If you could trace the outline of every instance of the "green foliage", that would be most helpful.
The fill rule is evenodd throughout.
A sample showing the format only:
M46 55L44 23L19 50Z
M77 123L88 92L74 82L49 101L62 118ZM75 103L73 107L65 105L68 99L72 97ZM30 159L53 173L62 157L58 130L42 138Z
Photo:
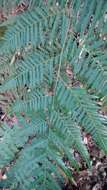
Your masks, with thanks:
M107 12L106 14L107 2L104 0L81 0L74 0L70 1L64 0L54 1L32 0L29 10L15 17L13 22L4 23L7 29L1 39L0 52L1 56L0 65L0 77L2 77L0 88L0 94L9 93L14 95L14 101L10 101L8 108L8 115L16 114L19 122L10 128L5 122L0 129L0 168L9 166L7 173L7 179L0 182L0 188L9 188L12 190L43 190L47 189L52 190L60 190L65 180L73 181L72 176L72 167L79 169L79 163L75 159L73 152L78 151L89 167L90 165L88 151L83 141L81 133L81 128L91 134L97 145L107 153L107 119L101 113L101 108L98 102L106 98L107 88L107 57L106 53L107 47L106 41L107 25ZM69 169L63 159L65 156L69 161L70 167ZM73 80L80 81L78 86L73 85ZM2 102L4 97L0 95L0 102ZM66 71L69 67L70 77Z

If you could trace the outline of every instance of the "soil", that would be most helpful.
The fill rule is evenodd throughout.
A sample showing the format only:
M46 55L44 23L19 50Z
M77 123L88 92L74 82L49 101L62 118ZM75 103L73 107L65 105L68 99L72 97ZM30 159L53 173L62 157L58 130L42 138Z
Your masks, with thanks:
M107 190L107 156L100 150L98 148L93 141L90 135L88 134L83 133L85 143L88 149L90 156L91 164L93 166L89 169L86 165L86 163L82 160L80 155L76 151L76 159L78 159L80 163L81 167L80 171L79 172L75 171L73 173L74 178L75 182L75 185L67 184L61 189L64 190Z

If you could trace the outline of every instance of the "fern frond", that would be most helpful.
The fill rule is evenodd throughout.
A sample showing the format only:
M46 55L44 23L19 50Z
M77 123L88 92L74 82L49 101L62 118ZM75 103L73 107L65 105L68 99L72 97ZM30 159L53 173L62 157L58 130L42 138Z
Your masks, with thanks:
M49 184L52 185L52 189L54 189L54 187L60 188L56 182L55 179L57 176L61 181L61 178L67 176L70 178L70 170L67 168L62 160L61 155L63 155L63 150L67 156L67 152L69 152L69 156L71 157L72 155L69 150L69 149L65 151L65 145L61 145L62 144L58 136L55 135L55 132L51 132L51 128L50 130L45 132L45 137L42 136L42 139L36 132L36 125L33 129L31 126L25 127L26 128L14 126L14 130L10 129L7 130L7 134L5 132L3 138L2 145L5 139L5 143L7 139L8 143L6 147L4 152L1 151L1 156L4 156L5 159L3 163L1 161L1 165L13 160L13 154L15 158L15 154L16 156L16 162L12 170L8 172L7 176L8 175L10 179L13 175L15 176L14 181L12 184L12 188L16 188L18 187L24 189L34 187L42 188L46 186L49 187L45 184L51 183ZM56 149L59 153L55 156L55 154L53 154ZM14 136L15 138L15 133L17 133L17 139L13 138ZM23 133L24 135L23 141L19 139L23 137ZM48 175L49 177L51 173L51 178L48 179ZM53 135L56 136L53 141ZM23 172L21 172L22 168L23 166ZM57 167L59 167L59 170L57 170ZM27 177L28 181L25 181ZM73 162L76 164L74 159ZM21 184L18 186L19 182ZM31 140L28 138L31 137ZM9 144L9 140L10 138L10 143ZM11 141L11 139L13 139L13 141ZM10 180L10 184L11 186L11 182ZM40 123L37 124L41 124L41 121ZM26 158L26 163L25 161ZM28 163L30 164L25 164Z
M76 148L79 151L82 156L87 162L89 165L89 159L88 154L86 148L83 143L83 141L81 135L80 129L75 122L74 124L72 120L69 116L63 118L63 116L58 113L59 112L53 111L51 115L51 119L50 122L52 125L55 131L59 136L60 130L62 133L62 135L66 136L64 137L63 138L65 143L69 144L69 143L73 145L75 149ZM77 139L74 137L78 136L79 138ZM70 159L69 155L68 158Z
M41 44L41 43L44 44L48 35L47 27L50 25L51 28L54 21L54 18L58 17L55 15L59 14L58 9L56 12L53 10L49 10L45 7L46 8L41 7L41 8L38 7L35 11L24 13L21 15L20 15L14 28L10 28L10 30L5 34L4 39L5 39L4 52L5 50L9 51L11 50L13 51L17 49L15 48L19 48L24 47L30 43L35 46L37 46ZM55 27L57 26L53 26L53 28Z
M105 0L100 1L96 0L91 1L89 0L68 1L64 0L52 1L32 0L29 9L25 12L15 17L11 24L4 22L6 29L0 39L0 55L3 56L0 61L0 78L3 74L3 79L0 86L0 105L5 97L6 93L8 98L7 115L16 114L18 121L17 125L9 126L5 123L0 129L0 169L8 165L10 170L6 172L7 180L0 183L3 188L8 188L16 190L47 189L55 190L60 190L64 180L68 180L72 182L72 167L70 170L63 160L64 156L75 169L79 170L79 163L75 160L74 151L78 151L89 166L90 164L88 152L84 144L81 133L81 126L87 132L91 134L96 143L107 153L107 118L101 114L101 108L98 104L98 99L101 106L104 99L104 106L106 106L106 97L107 89L106 85L107 79L107 60L106 51L107 47L106 40L106 34L107 30L106 23L107 22L106 13L107 4ZM75 79L80 83L78 87L73 87ZM8 97L8 93L15 97L13 98Z
M103 62L99 61L99 57L98 56L96 61L95 56L95 55L100 53L100 51L102 55L102 48L104 51L104 48L106 44L106 42L101 38L103 29L101 31L101 24L103 25L102 27L106 25L105 23L107 22L106 19L104 22L104 16L106 11L106 7L107 5L104 1L100 1L100 3L96 0L97 1L92 1L90 6L87 5L89 5L89 1L84 1L83 3L83 7L80 6L80 1L77 3L74 2L73 7L74 5L74 19L72 23L72 28L73 26L74 31L77 35L76 40L72 43L71 48L71 59L69 59L70 62L73 68L73 70L77 78L87 85L88 88L92 88L93 89L98 93L105 95L106 93L106 87L105 83L106 79L106 74L104 68L102 68ZM80 10L79 15L78 14L78 9ZM88 14L87 12L88 9Z
M96 142L103 148L105 152L107 152L107 148L106 150L107 144L107 140L106 142L107 134L106 132L107 130L105 125L106 121L98 112L98 107L95 101L93 96L88 95L84 89L77 88L71 89L67 88L62 84L59 82L56 93L57 99L61 106L68 110L66 111L71 114L73 120L77 122L79 124L86 128L87 132L91 133L91 134ZM63 100L62 97L62 93L63 95Z

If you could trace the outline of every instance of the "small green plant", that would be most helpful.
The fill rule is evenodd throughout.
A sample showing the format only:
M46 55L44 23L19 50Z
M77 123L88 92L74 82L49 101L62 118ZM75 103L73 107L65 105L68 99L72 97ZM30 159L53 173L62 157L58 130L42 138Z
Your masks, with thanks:
M101 101L107 94L107 45L106 41L107 25L107 0L73 0L69 1L65 0L39 0L31 1L31 5L29 9L9 20L1 23L1 27L6 26L5 34L0 39L0 54L1 58L0 65L0 77L2 77L0 88L0 100L1 106L4 101L4 95L8 102L6 105L7 114L10 116L15 114L18 121L14 126L8 126L8 123L3 123L0 129L0 168L9 167L6 174L7 179L0 181L0 188L9 188L12 190L60 190L65 178L72 183L72 170L67 166L63 160L64 155L69 161L70 165L78 170L80 164L74 159L73 150L78 151L86 162L89 167L90 163L88 152L81 135L81 128L91 135L97 145L107 153L107 118L101 114Z

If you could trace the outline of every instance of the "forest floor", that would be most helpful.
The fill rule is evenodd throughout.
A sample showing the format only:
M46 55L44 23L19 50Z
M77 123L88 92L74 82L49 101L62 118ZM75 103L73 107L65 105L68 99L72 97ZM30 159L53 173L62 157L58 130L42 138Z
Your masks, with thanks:
M61 189L66 190L107 190L107 156L100 150L98 148L93 141L90 135L87 134L83 132L83 135L84 141L88 149L90 156L91 163L92 167L89 169L86 165L86 163L82 160L80 154L79 156L78 152L75 152L75 157L80 164L80 170L79 172L75 171L73 171L74 180L74 185L66 184L64 188Z

